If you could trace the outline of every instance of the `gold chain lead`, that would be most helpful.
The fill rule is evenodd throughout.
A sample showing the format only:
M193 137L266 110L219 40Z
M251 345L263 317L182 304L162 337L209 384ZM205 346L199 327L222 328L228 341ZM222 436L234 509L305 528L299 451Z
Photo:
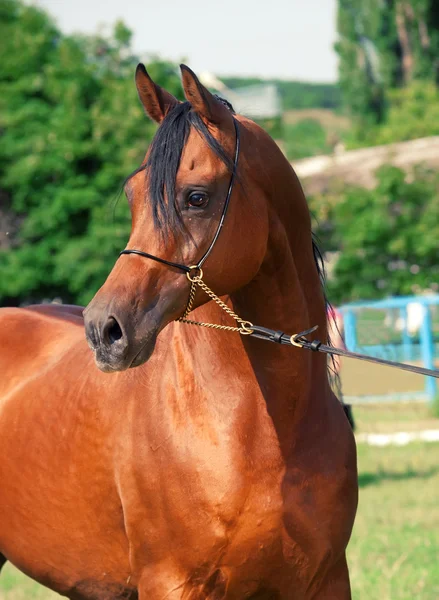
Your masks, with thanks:
M252 323L242 319L232 310L206 285L202 279L203 275L202 269L196 266L192 266L187 274L187 278L191 283L188 302L186 309L182 317L177 320L180 322L200 326L213 329L238 332L243 335L249 335L253 333L252 328ZM187 319L188 314L192 311L194 301L197 287L200 287L206 294L212 300L223 310L237 322L240 326L228 326L210 323L199 322ZM192 270L197 270L199 274L192 276L191 274Z

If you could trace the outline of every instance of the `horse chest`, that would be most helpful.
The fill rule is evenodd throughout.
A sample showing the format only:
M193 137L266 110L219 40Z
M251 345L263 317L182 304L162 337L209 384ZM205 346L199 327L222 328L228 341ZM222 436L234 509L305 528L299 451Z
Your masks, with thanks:
M148 563L161 562L164 558L162 549L171 547L174 558L185 571L192 572L202 565L242 564L263 562L264 558L279 548L282 512L281 483L283 475L283 464L274 433L261 426L260 420L256 419L253 430L244 428L240 435L231 435L227 427L217 427L215 431L199 430L191 423L171 437L162 432L162 438L151 439L134 469L125 473L122 495L128 535L132 546L136 548L137 565L140 570Z

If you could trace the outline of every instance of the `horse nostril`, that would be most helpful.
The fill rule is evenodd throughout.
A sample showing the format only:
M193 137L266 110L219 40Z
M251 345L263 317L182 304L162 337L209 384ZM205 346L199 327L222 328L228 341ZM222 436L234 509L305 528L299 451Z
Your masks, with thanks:
M103 339L108 342L110 345L121 339L123 336L123 332L117 321L114 317L109 317L104 327L103 332Z

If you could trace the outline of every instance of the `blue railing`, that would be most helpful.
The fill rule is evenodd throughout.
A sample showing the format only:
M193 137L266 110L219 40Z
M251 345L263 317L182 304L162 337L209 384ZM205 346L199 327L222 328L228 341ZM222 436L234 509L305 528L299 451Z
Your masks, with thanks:
M426 296L410 296L389 298L371 302L355 302L340 307L343 317L343 321L345 344L350 351L359 352L378 357L401 362L421 362L426 368L435 369L435 358L439 356L439 342L433 330L432 313L432 307L439 306L439 295L430 295ZM402 324L402 330L400 334L401 343L395 343L396 332L391 331L392 341L373 344L372 325L365 320L362 324L361 342L359 342L359 335L358 324L364 310L386 311L397 308ZM416 340L409 334L407 324L407 306L414 303L418 304L422 313ZM432 377L425 377L425 391L421 396L432 401L437 393L437 386L436 379ZM376 335L377 328L384 330L386 327L375 321L373 329ZM369 340L362 340L370 329ZM387 335L389 335L389 328L387 327Z

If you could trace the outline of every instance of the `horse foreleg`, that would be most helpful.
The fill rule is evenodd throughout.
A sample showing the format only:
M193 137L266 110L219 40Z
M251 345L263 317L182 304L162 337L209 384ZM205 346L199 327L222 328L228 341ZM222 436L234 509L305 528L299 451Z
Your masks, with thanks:
M139 600L225 600L227 597L227 578L221 569L216 569L204 579L194 581L190 578L182 579L178 576L176 572L170 572L161 578L157 578L157 573L155 573L154 582L150 581L149 576L141 578L138 586ZM268 595L261 595L251 596L252 600L275 600L278 596L272 594Z
M324 579L317 592L312 596L312 600L352 600L351 592L349 574L345 555L334 567L329 570Z

